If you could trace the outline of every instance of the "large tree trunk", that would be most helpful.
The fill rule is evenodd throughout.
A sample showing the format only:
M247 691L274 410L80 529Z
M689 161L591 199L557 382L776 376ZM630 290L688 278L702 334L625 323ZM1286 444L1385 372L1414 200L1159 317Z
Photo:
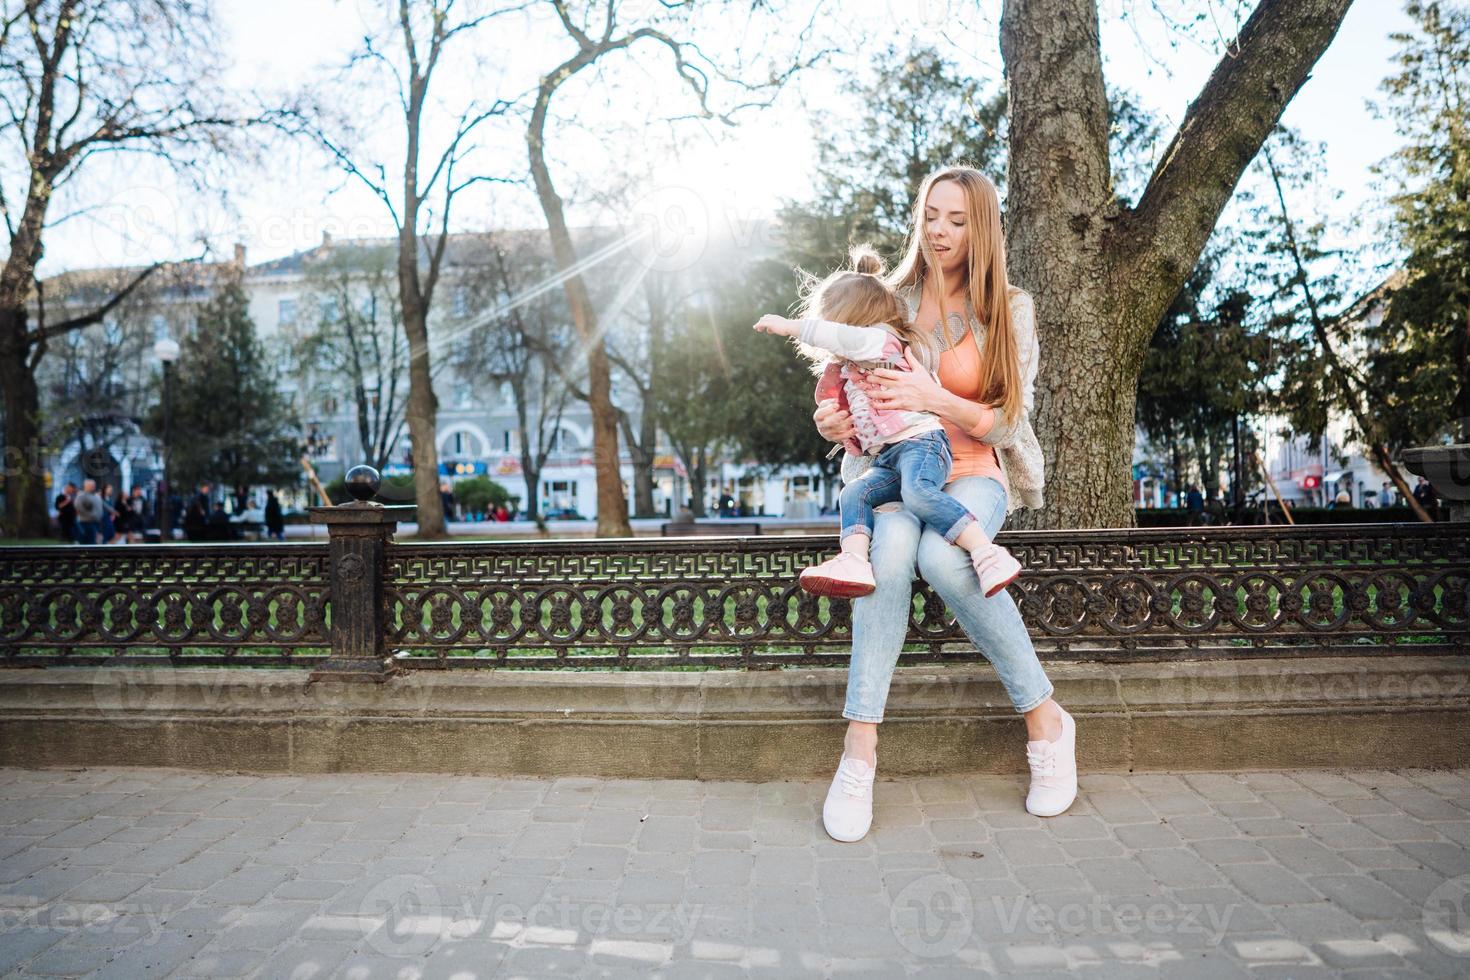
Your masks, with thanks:
M1262 0L1190 110L1135 210L1123 209L1113 196L1108 155L1108 112L1102 72L1096 0L1006 0L1000 34L1010 105L1007 234L1011 278L1034 295L1042 349L1035 424L1047 463L1047 507L1028 522L1043 527L1130 526L1134 519L1130 493L1137 384L1150 335L1195 264L1234 186L1335 32L1352 0Z
M543 154L544 100L534 113L527 136L532 175L545 218L558 271L565 276L564 289L573 322L584 348L588 371L588 403L592 414L597 492L597 534L601 537L632 537L620 473L617 411L612 402L609 359L584 280L577 274L566 275L577 265L577 257L565 219L562 201L553 183Z
M36 382L28 363L30 351L25 341L28 322L26 311L23 307L0 308L0 387L4 393L5 425L5 499L4 532L7 537L40 538L50 536L45 486L44 455L41 450L41 412Z

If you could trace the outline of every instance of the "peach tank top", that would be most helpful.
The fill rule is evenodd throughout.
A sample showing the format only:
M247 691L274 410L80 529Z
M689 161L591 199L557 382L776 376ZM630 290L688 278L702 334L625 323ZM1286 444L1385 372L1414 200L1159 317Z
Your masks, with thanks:
M993 477L1010 493L994 447L975 438L946 419L942 420L952 448L953 462L949 480L973 476ZM940 355L937 374L943 387L955 395L975 401L979 399L980 357L972 332L966 330L960 342Z

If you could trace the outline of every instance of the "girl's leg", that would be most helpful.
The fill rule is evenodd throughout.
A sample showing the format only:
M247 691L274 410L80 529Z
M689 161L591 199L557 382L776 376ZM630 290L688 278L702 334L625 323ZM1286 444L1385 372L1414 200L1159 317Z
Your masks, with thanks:
M870 544L873 532L875 507L900 499L900 477L896 471L875 462L862 477L844 486L839 497L841 527L840 534L840 550L855 555L865 561L869 560Z

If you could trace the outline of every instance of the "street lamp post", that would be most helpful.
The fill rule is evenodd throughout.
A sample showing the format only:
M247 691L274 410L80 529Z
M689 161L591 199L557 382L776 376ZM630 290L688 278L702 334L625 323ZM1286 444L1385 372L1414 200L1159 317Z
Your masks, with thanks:
M170 457L171 439L172 367L180 352L179 343L165 336L154 344L154 353L162 365L164 388L164 402L163 478L159 490L159 525L161 542L171 542L173 538L172 526Z

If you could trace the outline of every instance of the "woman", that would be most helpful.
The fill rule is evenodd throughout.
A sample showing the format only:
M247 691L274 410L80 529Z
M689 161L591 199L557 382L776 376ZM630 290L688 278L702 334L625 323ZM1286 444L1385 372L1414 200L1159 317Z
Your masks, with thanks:
M950 167L930 175L920 187L905 257L890 278L909 306L916 329L932 331L941 351L938 384L924 371L877 371L872 401L877 408L933 412L945 423L955 462L945 489L983 522L986 535L993 538L1011 509L1041 505L1042 457L1029 421L1038 358L1032 301L1026 293L1008 285L998 195L992 183L972 167ZM1026 725L1031 782L1025 808L1042 817L1065 812L1076 796L1075 723L1057 703L1013 599L1005 591L986 599L966 553L897 507L877 514L871 548L877 591L852 603L853 644L844 717L849 720L843 755L824 806L824 827L836 841L859 841L870 828L878 730L894 668L909 626L914 567L946 602L967 634L991 662ZM822 437L837 443L853 435L852 421L832 400L819 405L813 418ZM843 464L845 481L861 472L861 461L849 456Z

